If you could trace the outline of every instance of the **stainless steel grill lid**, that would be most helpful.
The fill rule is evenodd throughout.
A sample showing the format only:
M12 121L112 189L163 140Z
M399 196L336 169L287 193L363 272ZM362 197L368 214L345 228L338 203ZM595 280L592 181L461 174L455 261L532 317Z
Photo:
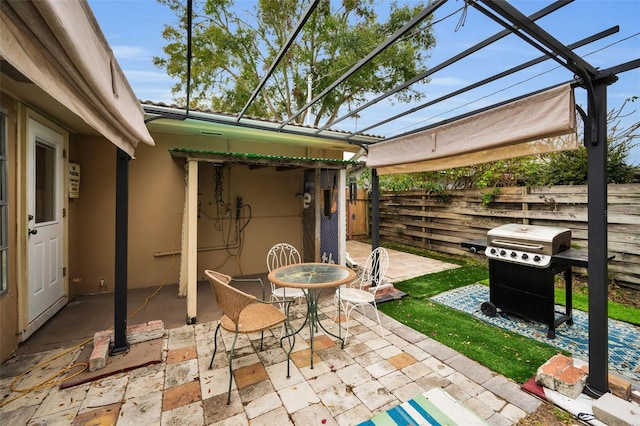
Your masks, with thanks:
M571 230L567 228L546 226L515 224L507 224L491 229L487 234L487 245L489 246L516 250L533 253L552 255L566 250L570 248L571 240Z

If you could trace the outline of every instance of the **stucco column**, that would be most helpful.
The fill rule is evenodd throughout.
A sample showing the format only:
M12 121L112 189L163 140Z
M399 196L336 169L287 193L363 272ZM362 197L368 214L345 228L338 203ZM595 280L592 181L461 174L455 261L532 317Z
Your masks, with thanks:
M183 241L182 254L187 257L184 259L186 267L187 291L187 313L186 324L195 324L197 313L197 229L198 175L198 162L195 160L188 160L187 165L186 212L186 241Z

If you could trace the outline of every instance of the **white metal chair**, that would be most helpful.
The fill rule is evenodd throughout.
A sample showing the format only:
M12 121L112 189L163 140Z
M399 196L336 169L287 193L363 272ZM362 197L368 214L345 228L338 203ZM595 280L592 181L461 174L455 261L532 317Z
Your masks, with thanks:
M267 266L269 272L279 267L291 264L301 263L301 256L297 249L293 246L287 243L278 243L269 250L266 260ZM306 298L305 293L303 289L278 287L273 283L271 281L271 300L275 301L279 301L287 299L302 299Z
M389 256L387 250L382 247L378 247L370 253L363 268L358 273L356 280L346 285L340 287L336 292L336 321L338 321L338 308L340 307L345 313L346 328L345 343L349 333L349 321L352 311L356 308L361 307L364 315L364 307L371 306L374 310L379 326L382 328L376 302L376 295L379 290L393 286L389 283L384 284L383 280L387 270L389 262Z

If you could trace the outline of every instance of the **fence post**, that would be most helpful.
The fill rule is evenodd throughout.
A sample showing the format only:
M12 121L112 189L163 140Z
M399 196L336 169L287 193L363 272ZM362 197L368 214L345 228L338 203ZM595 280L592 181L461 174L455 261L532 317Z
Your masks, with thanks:
M529 218L527 217L527 213L529 209L529 205L526 201L522 203L523 221L524 226L525 225L529 224ZM522 188L522 195L527 196L530 192L530 187L526 186Z

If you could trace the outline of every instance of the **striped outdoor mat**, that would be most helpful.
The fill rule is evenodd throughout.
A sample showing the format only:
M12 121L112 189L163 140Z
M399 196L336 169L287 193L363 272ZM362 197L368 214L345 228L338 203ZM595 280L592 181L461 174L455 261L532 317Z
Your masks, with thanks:
M423 425L461 425L468 426L488 424L472 411L450 395L441 388L434 388L410 400L384 412L380 413L374 417L360 424L359 426L389 426L400 425L404 426Z

